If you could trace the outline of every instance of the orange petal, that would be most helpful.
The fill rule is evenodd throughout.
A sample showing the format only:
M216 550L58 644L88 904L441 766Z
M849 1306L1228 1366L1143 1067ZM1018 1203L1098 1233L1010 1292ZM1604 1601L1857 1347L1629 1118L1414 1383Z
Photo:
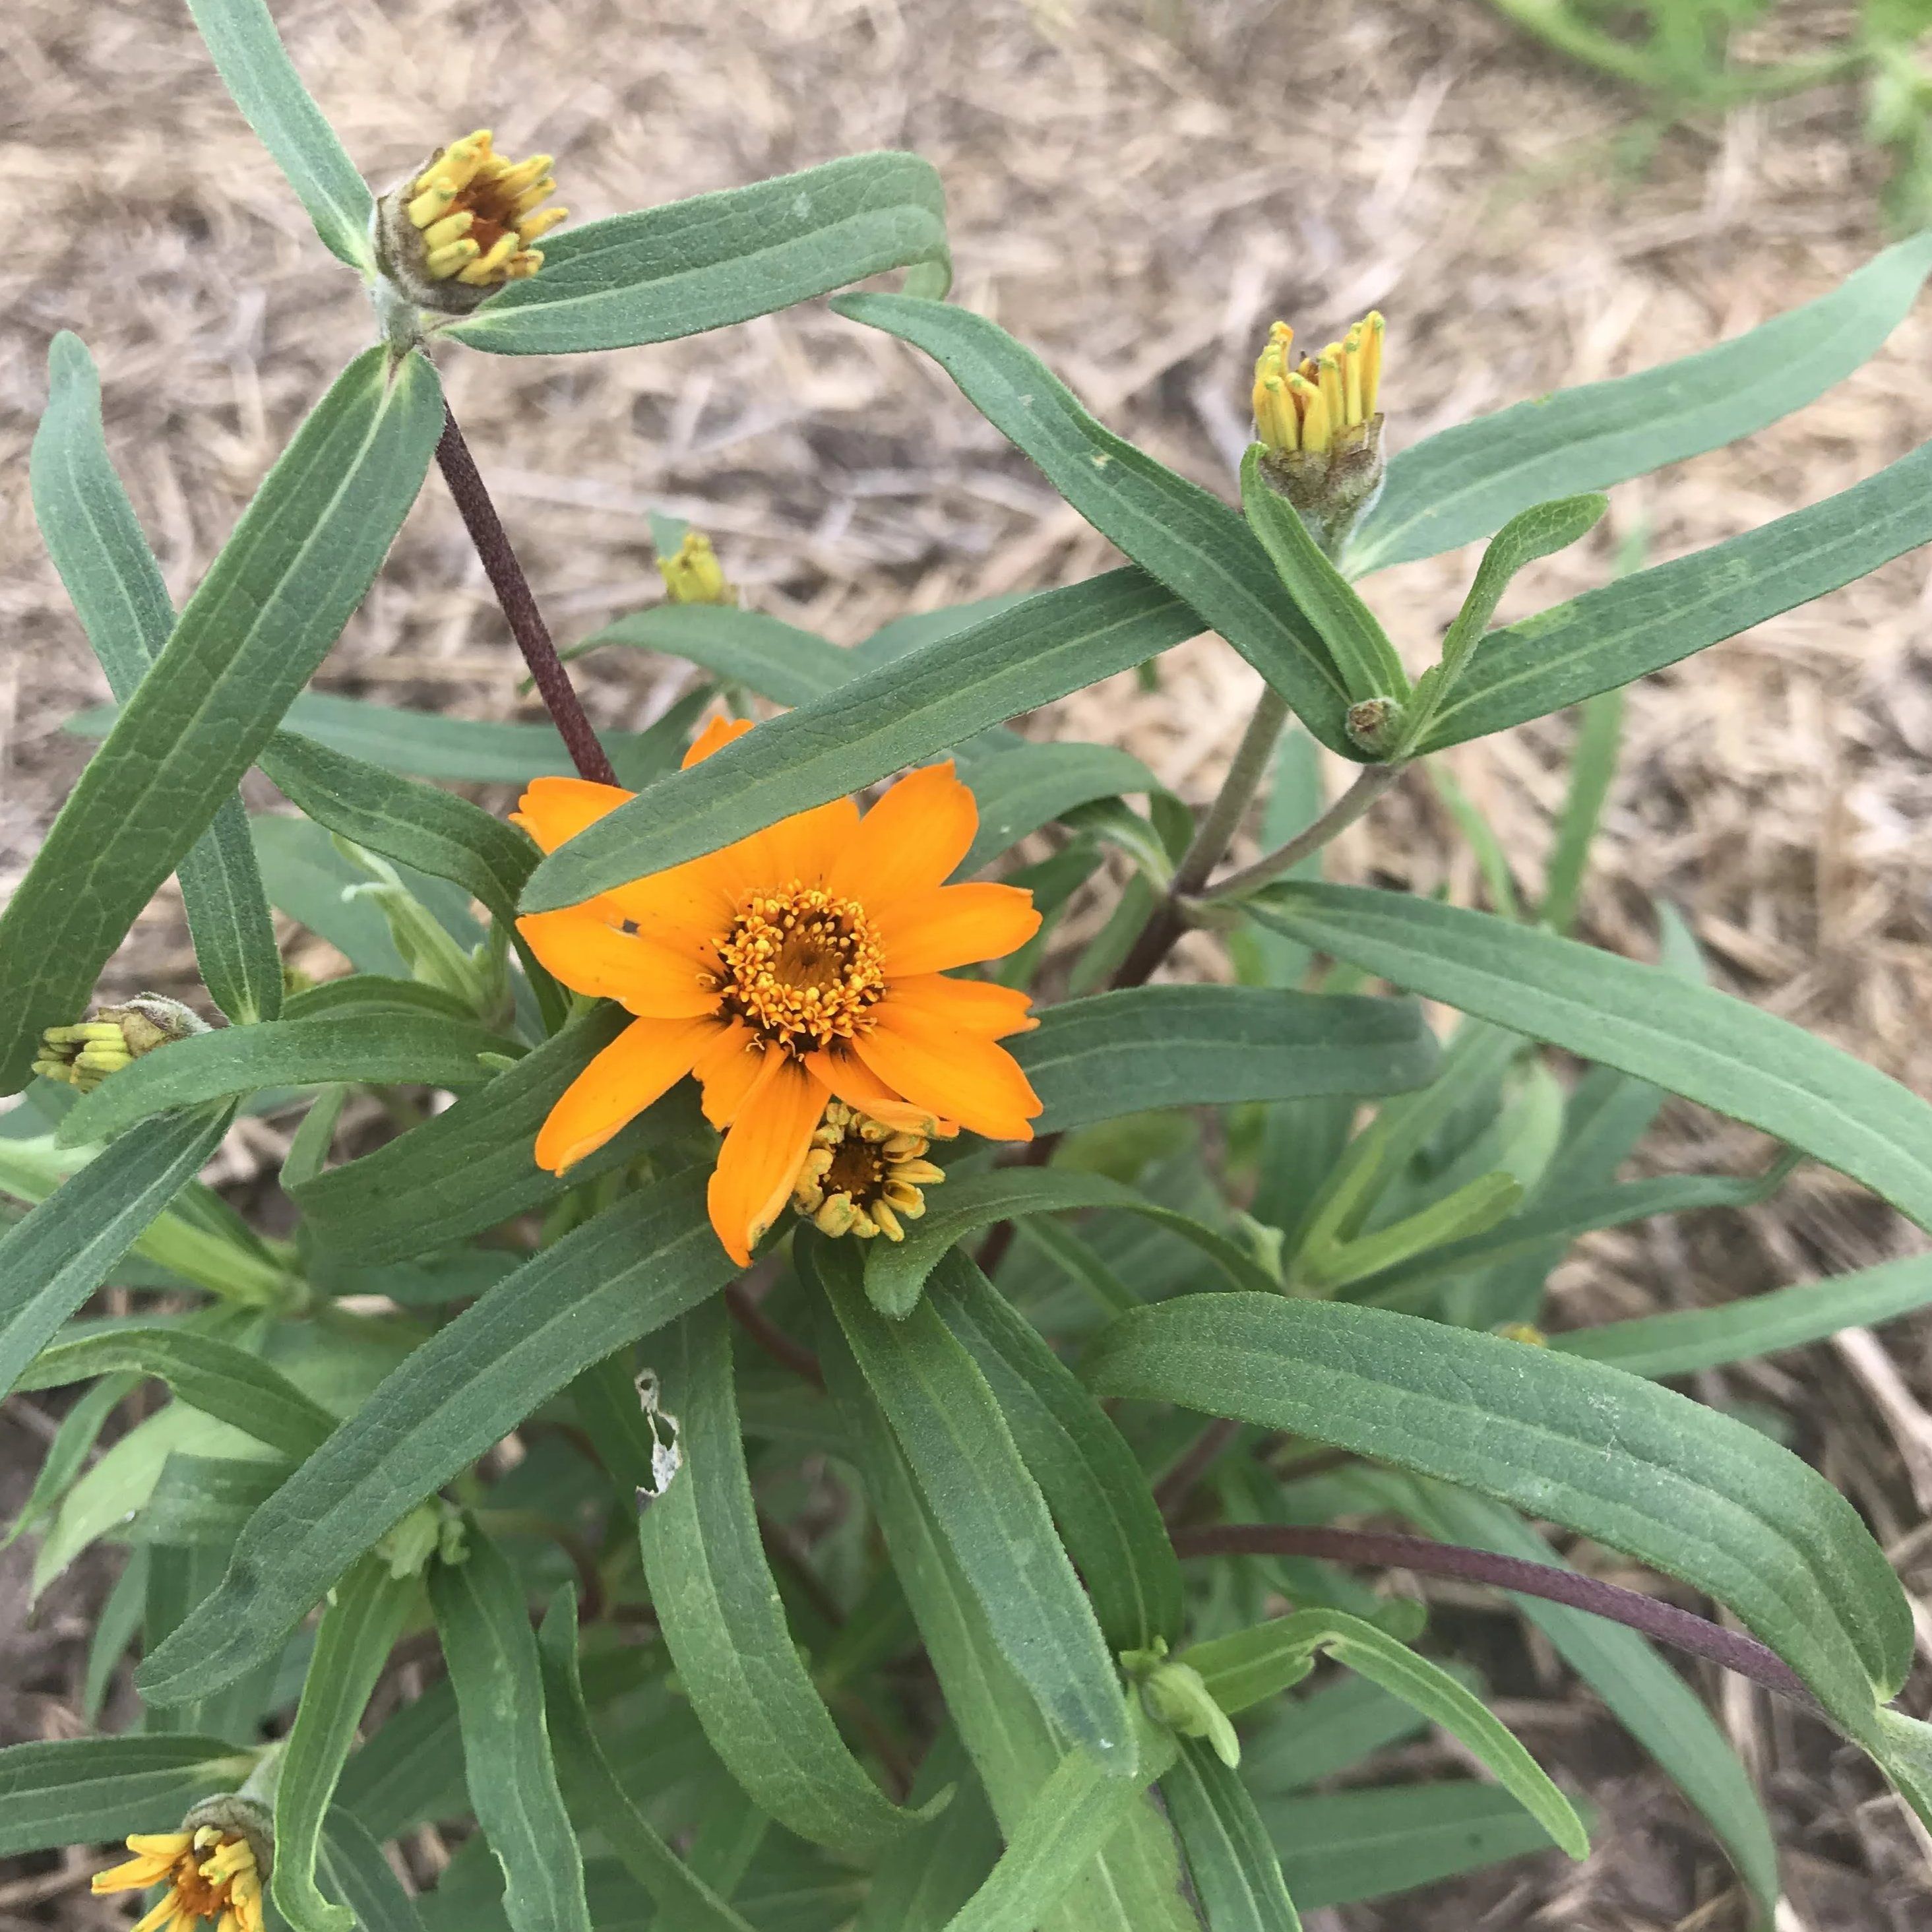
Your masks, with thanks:
M856 837L861 822L856 803L848 796L781 820L717 855L751 890L781 887L795 880L808 886L824 884L836 859Z
M547 854L634 796L632 792L578 778L556 776L536 778L520 799L518 811L511 815L512 822L520 825Z
M690 1071L700 1051L723 1026L720 1020L710 1018L667 1020L637 1018L609 1046L596 1055L559 1099L537 1136L533 1156L539 1166L558 1174L594 1151Z
M906 898L867 914L884 950L886 972L894 979L938 973L952 968L1001 957L1023 944L1036 932L1041 921L1028 890L1000 884L976 883L944 886Z
M749 1264L751 1250L784 1208L823 1112L827 1092L824 1084L788 1054L772 1052L726 1136L707 1193L711 1223L730 1256L742 1267Z
M874 1029L854 1041L856 1053L882 1080L914 1104L928 1108L991 1139L1030 1140L1030 1119L1042 1106L1016 1061L1006 1049L984 1036L937 1025L906 1010L896 1011L890 1000L879 1006Z
M545 968L564 984L581 993L616 999L639 1016L664 1018L692 1017L716 1010L719 994L709 981L718 963L688 950L678 951L616 928L591 907L578 907L523 916L517 928Z
M712 718L692 742L682 758L681 768L688 770L705 760L718 750L754 729L754 721L733 718L721 714Z
M693 956L710 955L730 926L736 901L728 881L720 878L714 855L612 888L592 904L634 923L642 937L664 947Z
M808 1054L804 1064L840 1100L894 1129L934 1138L951 1138L958 1132L956 1124L902 1098L848 1049L842 1048Z
M734 1121L764 1070L766 1052L749 1027L734 1018L701 1052L692 1070L702 1086L702 1108L708 1123L721 1132Z
M830 890L856 898L874 911L898 898L938 889L964 858L978 828L978 808L973 793L956 777L951 760L915 772L890 788L872 806L828 872L826 883Z
M1030 997L1023 991L982 980L950 978L935 973L892 981L884 1003L937 1027L955 1027L990 1039L1032 1030L1039 1023L1030 1011Z

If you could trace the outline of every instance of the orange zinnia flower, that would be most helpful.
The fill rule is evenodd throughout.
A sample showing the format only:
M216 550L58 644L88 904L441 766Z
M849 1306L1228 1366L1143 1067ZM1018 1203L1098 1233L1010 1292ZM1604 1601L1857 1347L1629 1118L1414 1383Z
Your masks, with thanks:
M615 999L636 1018L563 1094L538 1136L535 1159L560 1174L600 1146L688 1072L700 1081L706 1118L727 1135L709 1190L710 1216L724 1246L740 1264L785 1204L832 1096L890 1126L920 1135L967 1129L994 1139L1029 1139L1040 1103L1017 1063L997 1040L1034 1025L1024 992L980 981L947 979L946 969L1004 956L1030 939L1040 922L1027 891L999 884L944 884L970 848L978 823L976 800L948 763L919 770L892 786L862 818L850 798L797 815L712 854L610 890L580 906L523 917L518 928L547 970L578 992ZM548 853L634 795L586 780L536 779L514 817ZM684 759L687 768L753 728L721 718L706 728Z

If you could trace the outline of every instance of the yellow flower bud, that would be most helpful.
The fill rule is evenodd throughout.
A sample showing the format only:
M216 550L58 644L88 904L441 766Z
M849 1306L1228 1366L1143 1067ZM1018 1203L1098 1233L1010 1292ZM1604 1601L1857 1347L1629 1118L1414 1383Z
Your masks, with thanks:
M672 602L680 604L736 604L737 593L725 578L708 537L694 530L687 531L675 556L658 557L657 567L664 580Z

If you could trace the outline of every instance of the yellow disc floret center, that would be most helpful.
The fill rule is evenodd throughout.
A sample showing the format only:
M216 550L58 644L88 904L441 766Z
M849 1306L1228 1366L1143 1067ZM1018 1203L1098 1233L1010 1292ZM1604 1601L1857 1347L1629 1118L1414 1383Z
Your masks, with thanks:
M535 274L544 256L532 244L564 216L564 210L539 207L555 188L547 154L514 163L494 152L489 130L479 130L442 150L416 178L406 207L409 220L421 234L424 266L432 278L486 289Z
M872 1238L882 1234L894 1242L904 1238L903 1222L916 1219L925 1213L924 1190L944 1180L944 1171L926 1159L929 1144L925 1137L892 1129L836 1099L830 1101L794 1186L793 1205L827 1235Z
M724 1007L773 1043L801 1056L869 1029L869 1011L886 988L880 951L858 903L794 881L782 888L752 896L741 908L719 950L724 969L719 982Z

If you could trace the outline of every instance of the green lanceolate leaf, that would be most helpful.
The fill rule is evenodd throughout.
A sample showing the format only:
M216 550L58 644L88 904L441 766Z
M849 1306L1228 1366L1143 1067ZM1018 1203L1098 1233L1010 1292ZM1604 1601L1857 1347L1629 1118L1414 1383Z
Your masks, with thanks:
M500 1550L471 1525L462 1561L434 1562L428 1574L429 1595L459 1708L466 1780L477 1820L504 1874L503 1909L514 1932L592 1932L580 1850L557 1787L536 1648L521 1586Z
M554 1598L537 1640L547 1720L564 1791L631 1874L650 1894L667 1921L685 1932L750 1932L745 1920L672 1851L621 1786L592 1729L578 1667L578 1624L574 1600L567 1586Z
M1406 1702L1460 1740L1574 1859L1588 1856L1588 1833L1571 1806L1526 1750L1474 1694L1452 1676L1371 1623L1339 1611L1314 1609L1280 1618L1238 1636L1190 1649L1184 1658L1200 1671L1211 1694L1220 1699L1218 1660L1227 1657L1236 1691L1231 1703L1246 1701L1245 1680L1267 1677L1266 1650L1272 1648L1288 1666L1318 1649Z
M1426 736L1430 721L1449 695L1480 644L1506 589L1522 568L1579 542L1600 519L1608 508L1608 499L1599 494L1585 494L1557 500L1522 512L1502 527L1488 547L1464 602L1444 637L1438 662L1424 675L1402 736L1405 752Z
M1893 1695L1911 1654L1910 1611L1888 1564L1851 1506L1803 1462L1748 1426L1610 1368L1516 1342L1374 1309L1256 1296L1197 1294L1122 1316L1097 1340L1086 1374L1095 1393L1162 1400L1295 1432L1478 1491L1624 1550L1724 1602L1793 1666L1847 1729L1870 1730L1874 1699Z
M1143 1801L1139 1781L1120 1777L1106 1760L1084 1748L1070 1754L1048 1778L1008 1838L1006 1847L986 1881L947 1923L944 1932L1033 1932L1080 1875L1082 1866L1103 1848ZM1159 1777L1173 1760L1175 1740L1141 1720L1134 1756L1148 1777Z
M203 832L360 602L416 494L443 422L440 386L428 361L414 354L392 369L382 349L369 350L344 373L277 462L65 804L0 922L0 1088L15 1091L25 1078L40 1030L76 1017L101 966L154 892Z
M1109 1208L1136 1214L1177 1232L1198 1247L1235 1286L1268 1292L1279 1284L1238 1244L1186 1214L1161 1206L1105 1176L1069 1169L1006 1168L969 1176L930 1194L925 1216L908 1225L903 1243L870 1244L864 1265L864 1289L874 1306L893 1319L902 1319L916 1304L929 1276L958 1243L979 1230L1018 1216L1078 1209Z
M1351 700L1358 702L1377 697L1405 700L1410 686L1400 658L1376 618L1328 557L1294 508L1264 482L1260 465L1262 446L1251 444L1243 460L1240 474L1241 497L1249 527L1262 544L1292 600L1318 634Z
M274 1800L274 1858L269 1882L272 1901L295 1932L351 1932L357 1921L352 1908L328 1904L314 1882L327 1815L366 1704L417 1596L414 1578L398 1580L381 1556L362 1558L340 1582L322 1618L293 1725L284 1746Z
M763 1548L743 1454L733 1387L729 1328L722 1304L715 1301L687 1315L651 1348L665 1412L676 1418L683 1466L639 1516L640 1541L653 1608L679 1674L712 1747L752 1801L785 1828L850 1857L869 1855L915 1821L890 1802L849 1752L797 1654Z
M951 1333L972 1357L996 1397L1028 1470L1040 1486L1090 1597L1103 1634L1114 1650L1147 1648L1157 1638L1173 1641L1179 1636L1182 1612L1181 1574L1160 1513L1133 1453L1114 1423L1034 1328L964 1256L955 1254L942 1264L932 1289L933 1305Z
M190 9L230 94L299 196L326 247L349 265L372 274L374 259L370 232L374 212L374 197L322 114L303 86L281 41L264 0L189 0Z
M1270 889L1250 904L1257 919L1414 992L1634 1076L1755 1126L1862 1181L1924 1227L1932 1228L1932 1107L1886 1077L1790 1022L1672 974L1496 917L1389 892L1300 883Z
M33 442L30 473L36 516L46 543L117 700L126 702L168 640L176 616L160 572L106 451L97 370L80 338L64 332L56 337L49 355L50 399ZM220 803L209 827L184 855L178 869L186 914L203 980L221 1010L239 1024L276 1018L282 994L281 970L269 912L238 796Z
M1211 1932L1300 1932L1300 1923L1282 1878L1280 1865L1254 1804L1241 1780L1202 1741L1183 1738L1174 1764L1161 1780L1162 1792L1186 1857L1196 1892Z
M336 1808L328 1814L316 1868L328 1894L352 1912L362 1932L424 1932L423 1922L414 1899L403 1890L376 1840L353 1815Z
M1564 1246L1581 1234L1665 1214L1749 1207L1770 1198L1790 1172L1793 1160L1778 1162L1765 1176L1744 1178L1678 1175L1610 1185L1550 1198L1467 1238L1453 1238L1387 1267L1350 1274L1351 1298L1404 1307L1414 1304L1428 1288L1472 1269L1512 1262L1556 1244Z
M336 1426L336 1418L261 1358L213 1336L175 1328L129 1327L65 1342L56 1340L23 1372L16 1385L24 1390L57 1387L97 1376L131 1374L164 1381L180 1400L233 1426L284 1455L298 1461L321 1445Z
M1402 1892L1525 1853L1547 1850L1550 1840L1540 1825L1507 1792L1495 1786L1462 1780L1267 1801L1258 1807L1280 1858L1283 1878L1304 1910Z
M804 705L828 694L864 668L856 655L811 632L767 615L730 606L664 603L618 619L562 654L567 659L612 644L644 649L694 663L724 681L788 706Z
M1097 800L1117 799L1120 794L1154 791L1158 783L1138 758L1111 747L1078 743L1022 744L959 763L958 774L973 791L980 811L979 827L971 846L958 869L959 877L969 876L1034 830Z
M1546 396L1440 433L1393 458L1382 496L1349 544L1343 563L1352 576L1446 550L1490 534L1517 512L1567 493L1599 489L1750 434L1813 400L1870 358L1910 308L1932 263L1932 236L1922 234L1885 251L1833 291L1729 341L1654 369Z
M124 1373L105 1377L85 1392L70 1406L61 1421L37 1474L32 1490L0 1543L0 1549L5 1548L52 1511L83 1467L110 1416L136 1384L137 1378Z
M849 680L828 696L760 724L753 740L740 740L590 826L540 863L524 894L526 911L575 904L612 886L706 854L790 815L848 794L998 724L1168 649L1196 632L1200 620L1138 570L1125 569L1028 598L962 633L942 638Z
M967 310L909 297L867 294L840 298L837 311L910 342L938 360L975 407L1038 465L1061 495L1130 557L1184 598L1254 666L1326 746L1352 758L1361 757L1346 734L1346 688L1312 623L1283 586L1262 544L1234 510L1100 426L1037 357L994 323Z
M1916 1255L1846 1275L1790 1286L1713 1307L1685 1310L1564 1333L1551 1338L1551 1346L1562 1352L1610 1364L1634 1375L1654 1378L1686 1375L1817 1341L1850 1328L1877 1325L1932 1304L1932 1257Z
M290 1465L279 1456L272 1460L205 1456L175 1451L168 1454L150 1496L124 1528L124 1539L132 1544L186 1546L203 1544L230 1547L248 1518L290 1473Z
M240 1784L254 1757L218 1739L176 1734L84 1738L21 1744L0 1749L0 1856L124 1837L130 1832L172 1831L196 1799Z
M384 1840L400 1837L422 1822L459 1817L469 1807L462 1774L460 1734L454 1693L446 1676L431 1682L422 1695L392 1712L349 1760L338 1785L336 1806L352 1814L371 1835Z
M821 1328L820 1354L830 1389L853 1438L862 1476L946 1702L1004 1832L1012 1834L1064 1754L1036 1703L995 1642L980 1597L970 1585L836 1322L828 1315ZM1192 1932L1195 1919L1180 1897L1180 1876L1170 1831L1144 1801L1078 1876L1074 1888L1041 1923L1043 1932Z
M345 1081L448 1087L479 1084L493 1078L496 1070L478 1056L518 1052L518 1044L474 1020L376 1010L346 1018L310 1018L193 1035L143 1057L86 1094L62 1120L57 1136L68 1145L109 1140L143 1119L166 1110L268 1088L317 1085Z
M278 731L259 760L262 770L306 816L334 832L382 856L464 886L500 919L513 917L516 898L538 856L532 843L513 826L453 794L388 772L360 758L350 756L292 733Z
M341 1261L372 1264L404 1260L504 1222L698 1126L697 1109L676 1096L660 1103L561 1178L536 1166L532 1152L536 1132L566 1088L628 1022L626 1015L606 1004L581 1017L454 1106L370 1154L299 1184L293 1192L316 1241Z
M1616 776L1621 747L1624 700L1620 691L1611 691L1586 700L1580 710L1578 734L1571 754L1569 784L1546 870L1544 897L1540 911L1540 922L1558 933L1568 933L1573 922L1588 856Z
M1775 1845L1749 1774L1720 1729L1680 1676L1636 1631L1560 1604L1521 1597L1513 1599L1521 1612L1544 1634L1708 1822L1748 1885L1768 1924L1780 1893ZM1416 1482L1404 1485L1420 1502L1408 1510L1430 1534L1546 1564L1561 1561L1539 1535L1513 1513L1487 1500L1436 1484Z
M1052 1524L1044 1498L1021 1456L993 1394L970 1357L929 1305L922 1304L901 1322L886 1322L864 1299L854 1245L812 1240L802 1263L828 1297L843 1333L982 1608L997 1643L1043 1708L1072 1740L1097 1752L1125 1780L1134 1770L1127 1718L1112 1658Z
M95 1156L0 1236L0 1394L8 1390L64 1322L100 1286L114 1264L212 1156L232 1118L233 1106L224 1104L148 1121L112 1149Z
M142 1667L158 1700L218 1688L272 1653L343 1570L417 1503L440 1487L592 1362L679 1315L729 1280L733 1271L705 1216L702 1174L688 1170L622 1201L524 1264L412 1353L249 1522L220 1588Z
M1041 1132L1070 1129L1137 1112L1172 1106L1285 1100L1336 1094L1370 1097L1420 1088L1432 1078L1438 1060L1435 1038L1413 1004L1272 989L1220 986L1162 986L1118 990L1048 1009L1036 1030L1009 1042L1045 1106L1035 1126Z
M1703 550L1628 576L1492 634L1418 746L1425 753L1507 728L1642 677L1870 573L1888 560L1932 539L1932 446L1926 446L1839 494Z
M506 354L574 352L660 342L745 321L895 268L911 268L908 284L922 295L943 296L950 278L942 184L930 164L909 153L876 152L848 157L798 173L568 228L546 238L541 274L512 285L446 332L476 347Z

